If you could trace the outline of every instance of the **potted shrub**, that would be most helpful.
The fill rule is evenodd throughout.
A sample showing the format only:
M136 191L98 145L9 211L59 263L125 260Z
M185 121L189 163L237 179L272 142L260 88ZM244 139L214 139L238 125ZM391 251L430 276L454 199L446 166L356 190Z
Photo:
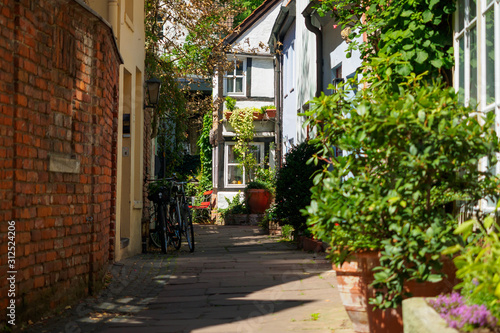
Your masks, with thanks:
M255 180L247 183L245 190L245 198L250 214L262 214L269 208L272 202L273 197L274 189L269 183L261 180Z
M398 86L391 81L368 77L366 83L371 89L358 90L354 98L348 97L348 89L331 96L322 96L314 100L306 115L311 117L307 124L318 134L315 140L319 151L311 162L326 161L326 167L315 177L311 203L305 211L314 236L331 244L330 258L338 269L346 268L346 272L338 271L338 279L352 279L349 270L361 276L359 283L365 283L363 293L377 309L370 318L367 312L361 315L373 333L377 327L386 329L392 315L397 327L390 332L401 332L400 303L412 292L410 288L425 282L434 283L433 288L420 288L414 295L429 296L436 295L453 284L447 285L443 281L445 263L440 253L445 249L460 242L458 236L452 233L458 222L450 209L457 197L465 197L473 203L488 196L496 197L498 183L488 171L480 171L477 162L484 158L496 164L496 153L499 149L498 139L493 128L494 114L479 115L459 102L453 88L426 81L424 76L412 74L401 78ZM336 147L350 153L336 157ZM371 312L372 307L362 303L359 307Z
M294 228L294 239L297 241L302 238L311 236L307 229L307 217L301 214L301 210L311 203L311 194L310 190L313 185L313 175L317 172L321 170L324 164L321 160L318 164L307 163L317 149L306 141L298 145L293 147L286 155L284 165L277 171L276 178L276 215L281 225L289 224Z

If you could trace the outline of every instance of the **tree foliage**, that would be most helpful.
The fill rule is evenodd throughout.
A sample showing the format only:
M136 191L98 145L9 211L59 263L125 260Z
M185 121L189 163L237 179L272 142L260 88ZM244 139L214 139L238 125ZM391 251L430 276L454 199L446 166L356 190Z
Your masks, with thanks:
M315 180L311 204L308 208L309 222L316 236L332 244L332 259L339 265L352 253L369 250L381 250L381 266L375 270L375 286L380 289L375 302L383 307L399 305L404 295L404 283L409 280L436 282L440 280L441 251L458 241L452 231L457 222L446 206L458 198L472 202L497 195L498 181L488 170L480 171L477 164L483 157L496 164L496 152L499 148L498 139L493 128L495 114L479 115L459 102L453 89L439 84L429 84L420 76L412 75L394 91L391 83L384 80L371 83L371 89L360 90L353 101L348 99L344 92L316 99L308 115L316 115L309 124L319 134L315 140L321 150L315 160L326 160L329 166ZM335 157L332 146L350 152L347 156Z
M318 10L321 15L331 14L344 28L351 27L349 38L353 41L349 45L348 52L359 48L364 62L364 69L379 77L390 75L395 82L412 73L420 74L427 71L431 79L444 78L450 84L452 79L449 71L453 65L452 15L455 10L455 1L425 0L403 0L399 1L383 0L326 0L320 2ZM381 68L369 65L373 58L385 58L398 55L400 61L392 64L390 68L385 67ZM366 43L358 38L362 36L366 37Z
M275 214L281 226L288 224L293 226L296 233L301 233L306 232L307 226L307 217L301 214L301 210L305 208L311 201L311 189L313 186L313 177L314 173L322 169L322 162L317 165L311 163L307 163L312 157L316 151L315 147L307 142L303 142L290 150L285 157L285 162L283 167L278 170L276 177L276 199Z
M211 95L206 95L196 87L202 84L211 86L214 74L218 71L226 72L234 63L227 60L227 55L230 51L230 46L221 41L233 28L228 18L234 17L242 8L236 0L168 0L145 0L146 68L146 77L156 77L162 81L160 100L153 114L153 122L152 137L156 136L158 129L160 133L158 142L162 154L168 157L166 175L181 161L183 145L186 139L187 120L193 118L202 118L205 113L215 111L221 101L217 100L213 103Z
M325 0L320 3L319 10L324 14L330 12L344 27L351 26L349 53L356 49L361 51L363 62L359 72L362 80L352 79L332 96L322 96L312 100L308 124L318 135L313 142L317 144L319 151L313 160L327 162L327 166L315 179L311 204L307 207L308 223L317 237L329 242L332 247L332 258L336 264L341 264L352 254L360 251L377 250L381 251L380 266L374 269L374 286L377 290L376 297L370 301L380 307L397 307L406 295L404 285L408 280L438 282L442 277L441 251L460 240L452 231L458 222L449 209L455 200L460 199L474 205L480 200L497 197L499 182L488 170L483 171L477 167L480 160L487 160L494 164L500 147L494 128L494 113L484 114L463 106L450 84L449 70L453 64L451 16L455 9L454 1L424 0L369 0L341 1ZM340 157L335 156L334 146L350 153ZM361 36L366 37L365 41L355 40Z

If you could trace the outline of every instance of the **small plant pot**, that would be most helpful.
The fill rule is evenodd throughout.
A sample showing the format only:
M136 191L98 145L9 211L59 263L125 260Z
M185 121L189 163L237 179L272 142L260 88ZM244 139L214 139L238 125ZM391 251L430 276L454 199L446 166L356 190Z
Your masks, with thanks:
M276 109L266 109L266 112L267 118L272 119L274 119L276 116Z

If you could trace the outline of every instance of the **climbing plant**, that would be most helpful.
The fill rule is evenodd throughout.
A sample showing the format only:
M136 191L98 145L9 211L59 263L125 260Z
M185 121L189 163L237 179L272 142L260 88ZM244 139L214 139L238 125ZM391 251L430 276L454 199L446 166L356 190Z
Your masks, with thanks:
M212 128L212 115L208 113L204 115L203 122L203 126L200 137L197 142L198 148L199 146L201 165L201 172L200 187L204 190L209 190L212 186L212 146L210 142L210 131Z
M252 180L255 169L257 165L257 161L253 152L252 146L249 144L253 141L254 135L254 126L253 122L254 118L253 112L258 112L258 109L246 107L248 108L235 108L232 112L229 119L229 123L236 133L236 143L234 147L234 152L242 170L245 174L247 182Z
M348 47L348 56L355 50L359 50L364 61L363 70L371 75L387 78L395 82L401 82L402 78L411 73L420 74L428 71L428 78L443 78L447 83L451 84L450 70L453 66L452 29L452 15L455 10L455 1L423 0L402 0L398 1L382 0L325 0L320 2L317 9L320 15L332 15L337 21L342 29L350 29L349 37L352 41ZM371 63L375 58L385 59L398 54L400 61L394 63L390 66L375 66ZM367 38L365 43L361 37Z

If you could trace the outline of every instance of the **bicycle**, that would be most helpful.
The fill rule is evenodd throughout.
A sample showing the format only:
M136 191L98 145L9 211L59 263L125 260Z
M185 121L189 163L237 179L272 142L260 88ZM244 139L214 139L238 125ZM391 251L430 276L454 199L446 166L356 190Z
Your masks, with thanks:
M161 247L162 252L166 254L168 250L168 245L172 244L177 251L181 245L181 229L179 219L174 216L172 206L176 201L172 194L172 182L173 178L165 178L158 180L153 180L150 184L148 198L153 204L153 210L154 229L150 229L150 238L154 246ZM170 182L165 185L165 181Z
M180 212L180 214L176 214L179 222L181 233L185 235L188 246L190 252L194 252L195 246L194 234L194 230L192 220L192 213L188 202L187 201L184 186L187 182L174 181L174 192L173 190L176 205L175 206L176 212Z

